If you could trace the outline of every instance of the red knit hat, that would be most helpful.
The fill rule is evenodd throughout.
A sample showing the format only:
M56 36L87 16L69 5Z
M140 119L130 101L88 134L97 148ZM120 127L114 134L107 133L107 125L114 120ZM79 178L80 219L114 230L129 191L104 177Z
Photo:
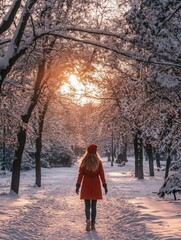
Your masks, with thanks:
M98 146L94 144L92 144L87 147L87 152L89 153L96 154Z

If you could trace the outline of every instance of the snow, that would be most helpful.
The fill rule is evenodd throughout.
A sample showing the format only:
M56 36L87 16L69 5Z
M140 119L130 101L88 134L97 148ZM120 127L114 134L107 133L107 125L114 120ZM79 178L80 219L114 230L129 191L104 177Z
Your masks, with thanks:
M181 193L181 173L177 172L178 173L174 173L169 176L164 182L162 186L159 191L158 195L161 197L164 197L166 193L167 194L171 194L175 193L176 194L177 192Z
M91 239L103 239L107 240L116 239L128 240L133 239L150 239L154 240L158 239L173 240L181 239L181 231L180 227L181 221L181 200L174 201L173 196L169 196L164 199L160 199L156 194L163 183L163 178L164 172L156 172L156 177L149 177L147 167L145 167L145 180L139 180L134 177L134 160L130 158L124 167L118 167L116 163L112 168L111 164L104 159L104 165L108 186L108 194L104 195L104 199L99 201L97 207L96 231L85 232L84 203L75 192L75 187L78 171L78 165L68 168L62 168L42 169L42 188L34 187L35 177L34 169L21 174L20 192L20 196L9 194L10 180L10 174L6 176L1 176L0 187L0 239L7 240L59 240L76 239L80 240ZM147 166L147 161L143 163Z

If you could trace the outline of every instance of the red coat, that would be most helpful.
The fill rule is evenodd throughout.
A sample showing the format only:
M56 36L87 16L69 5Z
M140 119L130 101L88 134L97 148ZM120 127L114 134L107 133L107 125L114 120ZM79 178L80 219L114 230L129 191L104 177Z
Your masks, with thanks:
M101 183L102 181L102 185L106 183L104 171L103 166L101 161L98 168L95 172L86 170L85 167L80 167L79 170L79 174L77 180L77 184L81 184L81 188L80 199L91 199L93 200L102 199L102 192ZM101 182L100 183L100 180L101 178Z

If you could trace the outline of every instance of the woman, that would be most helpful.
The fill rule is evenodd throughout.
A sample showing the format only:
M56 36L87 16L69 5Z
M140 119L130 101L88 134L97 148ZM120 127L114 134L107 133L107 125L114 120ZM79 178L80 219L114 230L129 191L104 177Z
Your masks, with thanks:
M79 194L79 189L81 185L81 188L80 199L84 199L85 203L85 207L86 223L87 221L86 227L86 231L95 230L96 208L97 201L98 199L102 199L102 194L100 178L105 191L105 195L108 192L102 162L97 152L97 145L91 144L93 145L88 146L87 150L83 157L82 157L80 166L79 170L79 174L77 180L76 189L76 193Z

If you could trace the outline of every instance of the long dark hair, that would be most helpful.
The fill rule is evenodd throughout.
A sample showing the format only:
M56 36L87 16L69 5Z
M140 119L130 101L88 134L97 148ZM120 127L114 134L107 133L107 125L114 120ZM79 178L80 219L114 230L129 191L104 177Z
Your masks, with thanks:
M87 150L83 156L82 155L80 167L85 167L85 169L91 171L95 172L99 166L101 160L98 154L99 153L91 154L93 153L88 153Z

